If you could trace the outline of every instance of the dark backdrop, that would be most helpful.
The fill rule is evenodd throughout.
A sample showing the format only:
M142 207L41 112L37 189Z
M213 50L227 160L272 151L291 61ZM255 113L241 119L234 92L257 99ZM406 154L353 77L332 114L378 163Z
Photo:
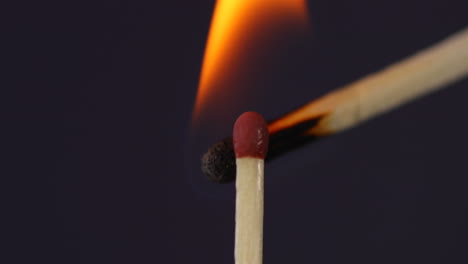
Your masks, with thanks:
M215 0L148 1L12 1L1 8L2 59L0 120L1 124L2 223L0 263L233 263L234 201L232 185L219 187L224 191L204 194L186 172L183 156L205 43ZM468 146L466 117L467 79L350 131L286 155L267 166L264 263L467 263L468 227L466 150ZM269 119L338 86L354 80L435 42L467 25L468 2L464 0L402 0L396 1L348 0L315 0L309 1L312 29L311 39L295 44L302 56L293 55L277 72L271 92L258 109ZM196 184L218 188L197 178Z

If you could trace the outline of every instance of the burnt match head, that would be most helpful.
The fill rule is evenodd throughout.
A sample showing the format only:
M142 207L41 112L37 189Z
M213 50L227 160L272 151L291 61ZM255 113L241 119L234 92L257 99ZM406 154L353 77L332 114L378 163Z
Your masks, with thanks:
M218 183L227 183L231 182L235 179L236 171L236 167L235 156L233 146L232 137L223 140L217 143L210 148L207 153L204 154L202 158L202 170L205 175L212 181Z
M258 158L261 159L265 159L268 150L269 138L267 123L263 117L259 114L255 112L245 112L236 120L233 131L233 141L234 149L237 158L248 157Z
M297 123L293 126L277 131L266 137L269 142L263 142L265 149L262 153L266 153L266 148L268 148L268 154L266 157L266 161L270 161L284 154L308 143L312 142L321 138L321 137L306 132L316 126L323 116L317 116L317 117L301 122ZM232 138L227 138L212 146L202 158L202 172L209 177L209 179L217 183L228 183L234 181L236 176L236 157L234 150L233 142ZM247 125L253 119L249 119ZM259 134L265 136L265 135L261 133Z
M236 147L237 157L254 157L264 159L268 149L268 141L269 137L267 128L267 124L263 117L257 113L251 112L246 112L239 117L236 122L234 128L234 139L236 143ZM236 174L236 156L234 149L233 138L229 137L213 145L202 157L202 172L212 181L218 183L229 183L235 180Z

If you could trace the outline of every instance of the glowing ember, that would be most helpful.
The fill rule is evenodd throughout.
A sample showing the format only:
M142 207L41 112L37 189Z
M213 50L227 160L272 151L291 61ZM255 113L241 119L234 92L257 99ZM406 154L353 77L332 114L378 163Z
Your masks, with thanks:
M305 0L218 0L215 11L208 39L203 63L194 115L195 118L207 102L219 97L224 83L228 82L232 83L233 77L241 70L248 66L243 59L255 54L256 50L252 44L258 42L267 31L272 31L283 24L294 23L301 25L307 25L307 9Z

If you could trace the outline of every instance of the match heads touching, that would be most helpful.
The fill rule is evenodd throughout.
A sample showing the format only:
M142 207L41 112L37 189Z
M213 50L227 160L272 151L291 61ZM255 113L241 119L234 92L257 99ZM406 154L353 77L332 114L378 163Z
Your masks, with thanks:
M235 181L236 171L236 157L249 156L264 159L268 150L269 138L267 124L263 117L259 114L254 112L244 112L237 120L234 126L234 138L235 142L233 145L233 138L229 137L217 143L208 150L202 157L202 171L210 180L216 183L229 183ZM236 155L233 148L236 148Z

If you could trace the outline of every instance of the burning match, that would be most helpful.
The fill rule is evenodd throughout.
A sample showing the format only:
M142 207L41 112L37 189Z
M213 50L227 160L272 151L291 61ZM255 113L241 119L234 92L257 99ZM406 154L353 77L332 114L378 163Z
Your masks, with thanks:
M269 123L268 128L270 135L269 153L266 157L267 161L312 141L344 131L372 118L380 115L423 96L446 87L450 84L460 80L468 75L468 27L444 40L401 61L391 65L379 72L367 76L317 99ZM236 176L236 170L232 140L228 138L212 146L202 158L202 170L213 182L226 183L233 181Z
M257 113L253 112L246 112L239 117L235 123L233 133L234 148L236 156L237 173L236 182L236 217L235 240L235 264L262 264L263 238L263 222L264 200L264 161L268 148L268 131L267 124L263 117Z

